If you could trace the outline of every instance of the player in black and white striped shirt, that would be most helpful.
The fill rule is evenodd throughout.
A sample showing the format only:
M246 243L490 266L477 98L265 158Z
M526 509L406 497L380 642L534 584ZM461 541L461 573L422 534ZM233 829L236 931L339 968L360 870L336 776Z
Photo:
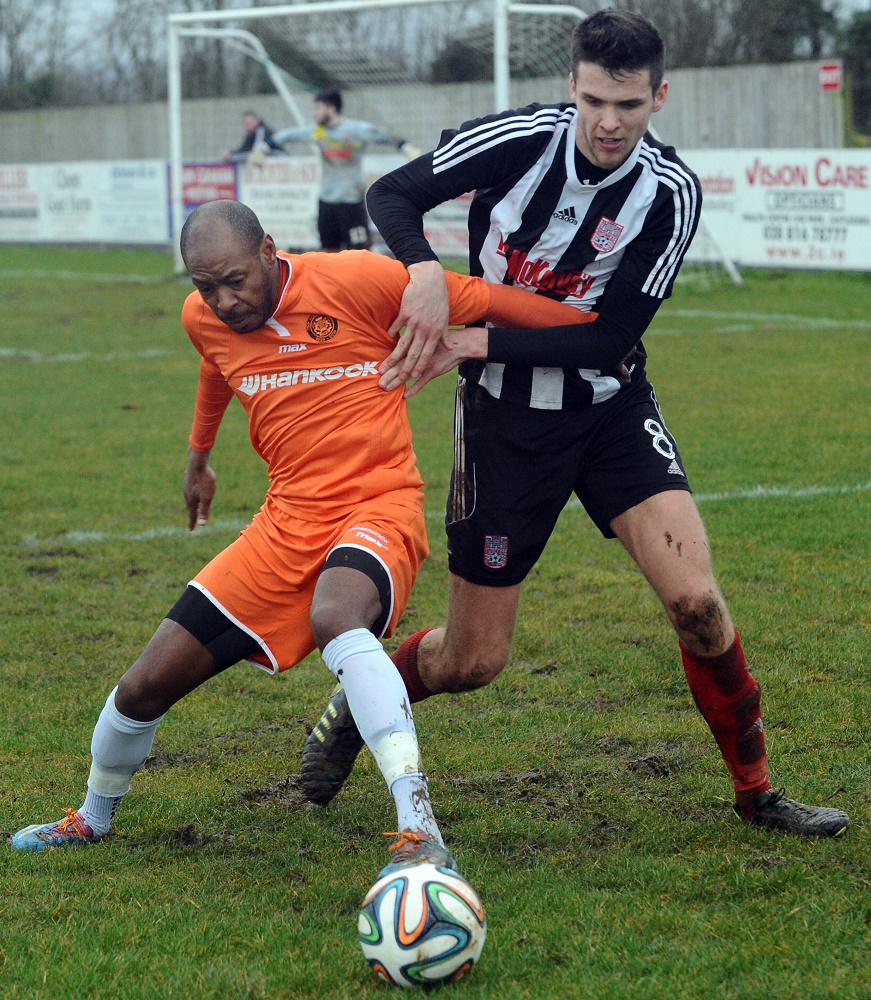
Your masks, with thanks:
M809 807L771 791L758 685L747 669L741 644L712 571L708 542L677 451L646 375L642 336L673 283L699 219L701 196L698 180L674 153L647 133L651 117L667 100L662 39L651 23L635 13L605 9L578 23L572 37L571 104L529 107L473 121L443 135L438 149L380 179L370 190L368 211L388 245L412 276L393 332L407 330L383 371L382 386L392 389L416 377L408 395L459 363L455 461L447 512L450 594L447 628L416 633L393 656L413 703L436 693L483 687L502 670L508 659L523 580L537 561L567 500L575 493L605 537L619 537L663 603L677 635L691 693L715 737L733 779L736 812L746 821L805 834L836 835L845 829L850 817L839 809ZM598 313L595 322L544 331L446 332L447 309L443 272L423 233L423 215L437 204L474 190L468 218L471 271L492 281L508 282ZM337 793L361 745L340 689L305 745L302 784L313 801L327 802Z
M574 329L548 355L558 371L529 368L529 362L541 348L526 336L500 334L490 343L509 364L488 364L482 380L492 396L542 409L574 408L610 399L621 387L616 379L601 380L600 373L615 369L637 342L664 297L670 294L676 274L697 225L701 202L698 181L670 149L643 133L651 110L641 103L636 135L621 138L623 161L614 170L605 165L616 155L609 149L595 161L583 155L576 140L580 117L576 105L533 106L464 125L457 133L446 133L438 150L377 183L369 197L392 249L407 266L434 258L420 228L420 216L434 206L472 189L477 190L469 215L471 272L525 287L600 314L596 328L579 343ZM652 102L655 111L664 100L664 92Z

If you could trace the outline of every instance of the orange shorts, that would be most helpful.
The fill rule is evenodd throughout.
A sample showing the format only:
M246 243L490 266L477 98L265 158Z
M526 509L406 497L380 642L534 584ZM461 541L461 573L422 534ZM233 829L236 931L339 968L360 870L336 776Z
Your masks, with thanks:
M191 583L261 646L249 659L272 674L294 666L317 647L310 625L310 611L319 575L330 552L341 545L368 551L381 565L389 578L390 603L382 636L391 636L404 612L415 580L428 553L422 494L417 489L396 491L364 502L331 520L326 515L315 520L291 515L276 506L269 497L248 527L198 573Z

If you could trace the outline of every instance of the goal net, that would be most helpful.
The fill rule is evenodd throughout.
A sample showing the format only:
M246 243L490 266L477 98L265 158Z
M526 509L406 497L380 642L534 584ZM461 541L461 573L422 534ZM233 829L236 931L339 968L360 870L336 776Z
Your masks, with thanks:
M504 0L316 0L267 6L256 1L246 8L169 15L169 106L173 231L178 234L185 210L181 188L183 151L181 67L185 45L216 38L260 63L286 107L292 124L310 123L312 94L334 88L344 93L348 115L380 123L421 149L433 149L443 128L454 127L461 121L534 101L549 103L567 99L571 27L586 14L581 6L536 0L520 4ZM447 207L433 244L439 254L462 256L465 243L464 205ZM399 163L383 153L370 158L388 170Z

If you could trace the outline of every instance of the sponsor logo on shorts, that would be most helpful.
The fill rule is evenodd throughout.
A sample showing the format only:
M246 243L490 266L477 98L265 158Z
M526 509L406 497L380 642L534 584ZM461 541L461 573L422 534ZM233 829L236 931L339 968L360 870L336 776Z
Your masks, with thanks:
M335 318L325 315L319 314L309 316L306 326L306 330L309 336L314 340L320 342L325 342L331 340L336 334L338 330L338 322Z
M355 526L350 529L355 535L355 536L364 540L375 546L385 549L389 548L388 539L377 531L367 526Z
M506 567L508 563L508 536L500 536L486 535L484 542L483 562L486 567L490 569L501 569Z
M605 217L601 217L597 227L590 239L591 245L599 252L609 252L614 250L623 231L624 227L616 222Z
M378 362L367 362L344 366L340 365L322 368L299 369L277 373L245 375L238 386L239 391L249 396L271 389L295 386L300 384L305 385L321 382L372 376L378 376Z

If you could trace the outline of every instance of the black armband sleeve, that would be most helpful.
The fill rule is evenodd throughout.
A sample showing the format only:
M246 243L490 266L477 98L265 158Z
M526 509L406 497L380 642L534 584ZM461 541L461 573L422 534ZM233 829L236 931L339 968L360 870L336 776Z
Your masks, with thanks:
M607 371L616 369L639 342L662 301L646 294L631 286L615 273L602 296L597 319L589 323L534 330L493 327L489 332L487 361L545 367L586 368Z

